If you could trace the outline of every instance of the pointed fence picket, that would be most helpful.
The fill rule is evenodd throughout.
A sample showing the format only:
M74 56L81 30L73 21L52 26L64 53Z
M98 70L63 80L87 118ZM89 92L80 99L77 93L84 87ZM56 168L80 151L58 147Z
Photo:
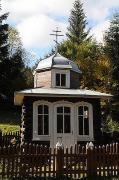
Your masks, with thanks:
M87 148L83 146L77 145L74 147L62 149L62 148L57 149L53 149L33 144L25 144L21 146L20 145L12 146L12 145L4 147L0 147L0 179L20 178L37 177L45 177L43 178L50 177L63 176L70 177L76 179L82 178L85 177L92 175L105 176L119 176L119 144L117 143L116 143L104 146L100 146L91 148Z

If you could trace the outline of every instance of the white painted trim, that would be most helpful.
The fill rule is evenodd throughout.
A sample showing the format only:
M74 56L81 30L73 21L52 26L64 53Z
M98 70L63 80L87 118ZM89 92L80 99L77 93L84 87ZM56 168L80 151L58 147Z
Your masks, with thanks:
M35 101L33 104L33 140L32 138L33 142L35 140L42 140L40 141L46 140L50 140L51 132L51 111L52 113L51 107L51 103L47 101L43 101L39 100L40 101ZM47 105L49 108L49 135L38 135L38 117L37 106L40 105Z
M92 104L91 104L87 102L82 101L75 104L76 109L75 107L76 120L77 130L76 128L77 134L77 140L82 141L93 141L94 140L93 127L93 108ZM79 128L78 121L78 107L80 106L87 106L89 109L89 135L79 135L78 132L78 126Z
M70 70L54 69L52 69L51 72L51 85L52 87L63 88L70 88ZM66 74L66 86L56 86L56 75L57 73L62 74Z
M56 129L57 128L56 123L56 107L63 105L63 106L67 106L71 107L71 127L73 127L74 128L70 130L72 131L73 129L73 133L74 143L76 143L78 141L92 141L94 140L93 127L93 108L92 104L91 104L87 102L83 102L83 101L77 103L73 103L68 101L61 100L63 101L57 101L53 103L47 101L41 100L40 100L33 103L33 139L31 140L36 141L50 141L50 146L53 147L55 143ZM37 108L38 105L48 105L49 109L49 135L38 135L38 118L37 113L38 115ZM78 115L77 117L78 113L78 106L81 105L85 105L89 107L89 135L78 135Z
M55 147L57 140L57 134L60 138L61 135L63 139L63 136L67 136L67 135L71 137L72 139L72 144L70 144L70 146L75 144L74 140L75 142L75 133L74 129L75 123L73 120L74 120L74 103L67 101L61 100L63 101L58 101L54 103L53 104L54 109L53 107L54 111L54 120L55 118L54 125L54 136L53 140L54 138L54 144L53 142L54 146ZM61 106L66 106L71 108L70 119L71 132L69 133L62 133L64 134L57 133L57 119L56 121L57 117L57 115L56 111L57 113L56 108Z

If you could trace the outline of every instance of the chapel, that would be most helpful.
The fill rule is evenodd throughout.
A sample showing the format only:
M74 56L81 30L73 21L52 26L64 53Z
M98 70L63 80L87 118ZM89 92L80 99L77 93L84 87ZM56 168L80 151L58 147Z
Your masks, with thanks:
M81 89L80 86L81 75L82 73L80 69L77 64L70 60L64 57L57 52L52 55L46 59L40 60L34 72L34 88L15 92L15 105L19 105L22 106L21 131L21 142L33 142L41 144L50 146L51 147L55 147L57 142L62 143L64 147L68 147L73 146L82 142L97 141L101 136L101 100L108 99L112 98L110 94L103 93L91 90L85 89Z

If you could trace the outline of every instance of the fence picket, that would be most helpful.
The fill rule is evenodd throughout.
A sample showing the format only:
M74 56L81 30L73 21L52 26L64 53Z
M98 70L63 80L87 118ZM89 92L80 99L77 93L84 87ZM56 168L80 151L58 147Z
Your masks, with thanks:
M4 146L2 147L7 146L13 143L13 144L20 143L20 133L18 130L17 132L13 132L5 133L0 132L0 146Z
M88 175L93 175L95 174L103 176L110 176L108 175L114 176L119 175L119 144L115 142L115 144L103 146L95 147L92 149L87 149L87 151L85 147L78 146L78 148L75 144L74 150L72 146L71 148L62 149L59 152L54 149L49 148L37 145L29 144L28 144L13 146L0 147L0 168L1 166L0 175L0 179L8 178L9 179L14 177L14 178L37 177L45 177L43 178L52 177L56 177L56 175L64 175L68 177L74 178L78 178L85 177ZM56 162L61 164L57 166Z
M74 147L74 162L73 163L74 163L74 177L76 179L76 170L77 170L77 153L76 152L77 152L77 147L75 143L75 147ZM75 162L75 163L74 162Z

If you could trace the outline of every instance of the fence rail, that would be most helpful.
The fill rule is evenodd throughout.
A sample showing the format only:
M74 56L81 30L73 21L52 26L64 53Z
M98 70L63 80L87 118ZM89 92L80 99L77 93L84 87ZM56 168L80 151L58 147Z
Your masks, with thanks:
M87 148L83 146L77 146L69 148L61 149L53 149L45 147L43 147L39 145L29 144L5 147L1 147L0 150L0 179L13 178L18 179L16 178L29 177L54 177L63 175L67 177L76 178L86 177L91 175L106 176L119 176L119 144L117 143L116 143L104 146L93 147L93 149Z

